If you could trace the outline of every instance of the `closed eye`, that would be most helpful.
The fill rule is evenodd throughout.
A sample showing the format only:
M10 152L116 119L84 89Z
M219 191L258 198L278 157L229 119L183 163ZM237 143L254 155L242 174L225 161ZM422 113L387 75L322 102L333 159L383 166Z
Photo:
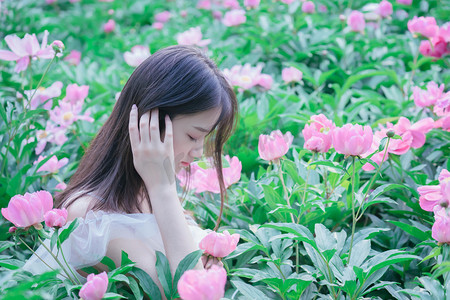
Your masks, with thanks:
M188 135L188 137L189 137L191 141L197 142L197 139L193 138L192 136Z

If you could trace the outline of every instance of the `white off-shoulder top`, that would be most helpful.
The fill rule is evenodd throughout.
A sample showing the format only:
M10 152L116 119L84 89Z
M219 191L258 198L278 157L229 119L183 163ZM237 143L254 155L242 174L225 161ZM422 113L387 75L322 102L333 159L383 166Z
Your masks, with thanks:
M106 253L110 242L116 239L136 239L150 251L159 251L165 254L164 246L158 225L154 214L140 213L129 214L121 213L112 213L101 211L89 211L84 218L79 218L79 225L71 234L67 240L63 243L62 248L66 259L71 268L76 270L89 266L95 265L100 262ZM34 253L22 268L34 274L39 274L50 270ZM211 230L203 230L198 225L191 217L185 213L187 222L197 246L201 239L207 235ZM58 264L42 245L36 250L36 254L40 257L50 266L55 269L59 269ZM84 283L85 280L82 276L75 272ZM45 240L46 245L50 246L50 240ZM57 257L63 262L61 254ZM52 253L56 254L56 245ZM67 224L62 228L66 228L71 224Z

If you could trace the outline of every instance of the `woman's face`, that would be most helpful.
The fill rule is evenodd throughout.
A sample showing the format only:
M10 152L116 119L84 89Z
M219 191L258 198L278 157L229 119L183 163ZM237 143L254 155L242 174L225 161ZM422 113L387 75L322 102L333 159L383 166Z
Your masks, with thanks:
M209 110L193 114L185 115L178 115L172 120L173 130L174 162L177 174L183 167L185 167L196 158L202 156L203 152L205 138L219 118L221 110L220 108L214 108Z

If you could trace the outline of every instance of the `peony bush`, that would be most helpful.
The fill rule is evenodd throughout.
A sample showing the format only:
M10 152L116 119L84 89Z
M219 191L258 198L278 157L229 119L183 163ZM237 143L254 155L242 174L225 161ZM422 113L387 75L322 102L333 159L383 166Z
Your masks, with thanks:
M273 1L227 0L127 1L93 0L67 1L0 1L0 14L5 25L0 38L0 208L0 298L61 299L163 298L156 284L122 252L122 266L117 266L107 257L103 258L104 273L92 268L83 269L87 276L83 281L65 262L61 246L77 225L77 221L67 222L67 211L54 209L52 196L64 189L91 141L111 111L120 92L134 68L159 49L176 44L193 45L202 49L215 60L236 93L239 104L239 122L236 130L224 148L223 170L228 196L220 225L199 244L199 250L188 255L180 264L175 274L171 274L166 257L158 251L155 267L166 299L447 299L450 295L450 72L450 28L446 1L387 0L379 1L310 1L288 0ZM191 211L202 228L213 229L221 209L217 174L209 157L203 157L178 174L179 191L186 209ZM61 268L33 277L21 267L41 243L47 245ZM192 270L203 254L222 263L205 270Z

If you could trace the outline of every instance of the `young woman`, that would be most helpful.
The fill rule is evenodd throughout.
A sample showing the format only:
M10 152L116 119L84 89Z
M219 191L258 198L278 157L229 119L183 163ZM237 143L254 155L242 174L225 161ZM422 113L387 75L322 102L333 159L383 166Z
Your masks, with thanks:
M69 221L80 217L80 225L62 246L70 266L77 270L89 265L103 268L98 263L105 255L111 258L119 265L122 249L141 268L148 272L162 290L155 271L155 250L163 252L169 260L171 271L174 273L180 261L188 254L198 249L198 241L207 234L184 212L176 190L175 174L182 168L187 168L194 159L202 156L204 147L208 156L213 156L221 189L221 207L217 227L222 213L225 194L221 159L223 146L236 126L237 104L233 90L215 64L198 49L184 46L173 46L158 51L137 67L126 84L109 118L100 130L82 159L66 190L56 197L56 207L66 207L69 213ZM27 263L25 268L35 272L46 269L33 257ZM210 267L215 261L204 261L197 264L196 268Z

